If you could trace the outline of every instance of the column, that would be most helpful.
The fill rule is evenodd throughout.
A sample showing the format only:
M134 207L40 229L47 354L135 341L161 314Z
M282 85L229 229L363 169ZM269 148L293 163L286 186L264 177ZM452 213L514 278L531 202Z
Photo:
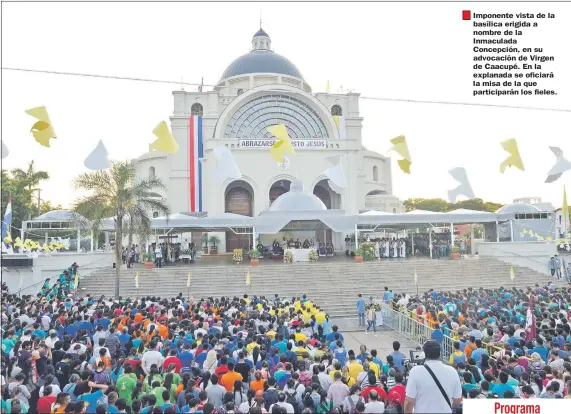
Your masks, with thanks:
M510 220L510 228L511 242L514 242L514 233L513 220Z
M91 230L90 235L91 246L90 250L93 254L94 248L94 235L93 230Z
M454 246L454 227L453 223L450 223L451 242L451 248L455 247Z
M355 249L356 251L359 247L359 243L358 240L359 236L358 227L359 226L355 225Z
M474 256L475 243L474 242L474 225L472 224L470 224L470 255L473 256Z
M105 231L105 251L109 251L109 241L110 243L109 236L109 232L107 231Z
M45 242L47 245L48 241L48 233L46 230L45 235Z
M80 242L81 240L81 232L79 228L77 230L77 252L80 252L81 250Z
M429 230L429 243L430 259L434 258L433 257L432 237L432 232L430 228Z
M498 244L499 242L499 223L496 219L496 237Z
M413 255L414 257L415 253L414 238L414 237L416 230L413 229L412 233L411 234L411 255Z

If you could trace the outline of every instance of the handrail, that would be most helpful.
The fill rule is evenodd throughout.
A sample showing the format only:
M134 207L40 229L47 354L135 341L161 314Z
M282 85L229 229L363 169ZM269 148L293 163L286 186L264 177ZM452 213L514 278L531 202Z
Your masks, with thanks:
M383 313L383 320L386 325L408 339L412 340L422 346L426 340L432 339L432 333L435 331L430 321L421 315L415 315L413 311L409 311L405 309L395 310L392 306L381 300L381 306ZM441 348L442 351L441 358L443 362L448 363L449 358L453 351L453 344L458 341L457 331L451 331L453 336L443 335L443 340ZM495 352L504 350L504 348L498 346L490 343L482 343L490 355L493 355ZM427 323L420 322L424 319ZM531 360L527 355L526 359Z

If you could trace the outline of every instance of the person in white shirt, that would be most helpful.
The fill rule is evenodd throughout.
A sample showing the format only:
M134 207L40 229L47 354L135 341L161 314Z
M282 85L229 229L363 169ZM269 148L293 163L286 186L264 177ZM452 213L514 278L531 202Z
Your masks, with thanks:
M384 413L385 407L384 403L383 402L378 400L379 396L376 390L372 390L369 394L369 402L365 404L365 413L377 414L381 414Z
M53 349L55 345L55 343L59 341L59 339L57 336L57 332L53 329L49 331L49 336L45 339L45 343L48 348Z
M144 353L141 361L142 368L146 375L148 374L152 365L154 364L158 367L162 367L164 359L161 353L156 350L156 346L152 341L149 346L150 349Z
M286 397L285 393L281 392L278 395L278 402L270 406L269 411L270 413L273 412L273 408L274 406L278 406L286 409L288 414L294 414L295 410L293 406L285 401Z
M424 365L414 366L410 372L406 390L406 397L404 405L404 413L410 413L414 412L427 413L433 412L444 413L452 413L452 408L458 407L462 401L462 389L459 377L456 371L453 367L444 364L440 359L440 344L434 340L429 340L424 344L423 349L425 356L425 361ZM445 394L444 396L436 382L438 380ZM430 373L434 374L435 380Z
M51 318L46 314L44 314L41 318L42 326L43 330L47 331L49 329L51 321Z
M79 354L77 355L85 354L87 349L87 348L85 345L80 343L76 343L70 348L68 352L72 354Z

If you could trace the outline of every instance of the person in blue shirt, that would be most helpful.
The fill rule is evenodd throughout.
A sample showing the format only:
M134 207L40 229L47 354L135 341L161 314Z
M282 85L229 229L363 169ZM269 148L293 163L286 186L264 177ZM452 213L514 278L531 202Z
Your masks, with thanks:
M345 366L347 361L347 351L343 346L343 344L340 340L336 342L336 348L334 352L334 359L337 359L341 364L341 366Z
M539 354L544 362L547 363L547 360L549 352L547 348L544 346L544 342L541 338L537 338L536 341L536 346L532 349L531 353L536 352Z
M372 358L372 361L380 367L382 367L383 363L381 359L378 357L376 349L371 349L370 354Z
M333 325L332 330L332 332L327 335L326 336L326 340L329 342L333 342L340 339L341 340L343 341L344 339L343 335L339 332L338 331L338 327L337 325Z
M406 357L405 356L401 351L400 353L400 342L398 341L394 341L393 344L393 351L390 355L392 356L394 365L401 373L404 371L403 361Z
M437 322L434 326L434 330L431 335L431 339L437 341L442 347L443 339L443 333L440 328L440 326Z
M362 294L358 294L357 306L357 310L359 319L359 326L365 326L365 301L362 297Z
M77 397L77 401L84 401L87 405L86 414L96 414L97 405L103 402L103 397L104 393L108 388L108 386L104 384L99 384L89 381L88 384L93 392L83 394Z
M121 345L121 349L124 353L126 350L125 346L129 341L131 337L132 336L128 334L128 328L126 327L124 327L121 334L118 335L119 340Z
M47 333L41 329L40 324L38 323L33 324L34 330L32 333L32 335L36 335L42 339L45 339L47 335Z
M194 358L192 353L191 352L191 346L189 345L184 345L183 350L178 356L181 361L183 367L185 367L190 368L193 360Z
M514 390L513 387L507 384L509 378L508 374L504 372L500 372L499 378L501 383L497 384L492 387L492 393L497 394L499 398L504 398L504 392L507 391L511 391L513 394Z

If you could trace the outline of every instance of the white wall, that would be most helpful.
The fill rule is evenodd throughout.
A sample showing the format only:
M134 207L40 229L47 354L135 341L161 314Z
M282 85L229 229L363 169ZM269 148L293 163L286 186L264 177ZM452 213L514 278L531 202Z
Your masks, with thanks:
M61 272L75 262L80 266L79 269L80 275L85 276L100 268L111 268L114 260L114 252L74 253L60 253L49 256L41 256L35 259L32 268L10 268L5 271L2 269L2 281L7 283L10 292L17 292L20 287L20 279L22 279L22 294L30 294L34 295L38 293L42 283L47 277L53 280L58 277Z
M545 274L550 274L549 267L549 259L557 253L557 244L554 242L503 242L497 243L489 242L477 243L477 248L478 254L484 257L492 257L514 265L527 267Z

